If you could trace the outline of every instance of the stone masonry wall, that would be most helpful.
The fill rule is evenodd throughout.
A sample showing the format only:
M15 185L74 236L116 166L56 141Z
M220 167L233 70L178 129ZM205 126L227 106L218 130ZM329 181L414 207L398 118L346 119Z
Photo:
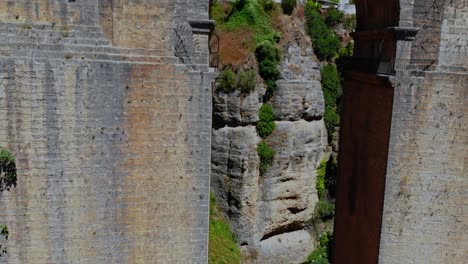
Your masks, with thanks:
M422 72L418 76L393 78L395 89L392 126L388 163L379 263L464 263L468 257L467 251L468 241L466 234L468 229L467 210L467 175L468 139L467 135L468 109L468 59L464 50L468 41L466 33L468 26L466 22L468 11L468 4L462 0L455 1L425 1L429 11L441 15L435 19L441 24L434 23L435 31L431 32L431 27L425 27L425 33L417 35L412 49L416 57L425 53L435 55L438 62L430 71ZM421 36L428 36L438 34L435 43L417 39ZM419 5L415 5L415 13L423 13ZM399 76L411 76L403 74Z
M208 1L159 1L155 4L148 1L29 1L0 1L0 145L13 151L17 158L18 185L10 192L0 194L0 223L9 226L8 254L0 259L1 263L207 263L207 251L211 130L211 83L215 75L208 72L208 43L200 43L198 49L205 52L198 65L184 65L172 52L171 33L175 25L188 19L208 19ZM194 7L196 11L180 13Z

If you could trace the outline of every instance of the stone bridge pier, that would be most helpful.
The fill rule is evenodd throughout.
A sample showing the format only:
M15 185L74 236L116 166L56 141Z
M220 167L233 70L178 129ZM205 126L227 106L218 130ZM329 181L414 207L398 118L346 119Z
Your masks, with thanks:
M334 263L465 263L468 258L468 220L466 216L468 180L468 139L467 135L468 113L468 2L463 0L389 0L385 1L357 0L357 28L354 34L355 50L352 60L353 69L346 73L342 111L343 115L341 127L335 231Z
M11 150L16 157L18 182L16 188L0 193L0 223L8 226L10 234L6 245L8 253L0 257L1 263L207 263L211 128L211 85L216 75L210 68L208 43L213 24L209 19L209 0L189 0L183 1L153 0L0 0L0 146Z

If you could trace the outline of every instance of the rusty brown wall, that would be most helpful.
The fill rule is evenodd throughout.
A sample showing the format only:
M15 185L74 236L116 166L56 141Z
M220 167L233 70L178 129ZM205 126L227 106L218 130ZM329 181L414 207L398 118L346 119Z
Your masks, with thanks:
M8 253L0 258L0 263L206 263L207 255L211 113L211 83L215 74L208 72L207 41L201 43L198 49L202 52L196 65L183 64L172 52L173 38L167 37L177 23L208 17L208 1L186 1L182 4L164 0L152 5L149 1L112 1L100 6L97 0L75 1L0 1L0 146L11 149L17 158L18 186L9 192L0 193L0 223L9 226ZM118 19L118 24L106 19L109 14ZM208 40L205 35L195 36L185 36Z
M361 264L376 263L378 256L384 193L385 178L393 100L393 88L387 78L381 78L371 74L363 73L349 73L345 80L345 87L342 105L342 122L340 130L340 144L338 182L334 236L335 240L333 259L333 263L356 263Z

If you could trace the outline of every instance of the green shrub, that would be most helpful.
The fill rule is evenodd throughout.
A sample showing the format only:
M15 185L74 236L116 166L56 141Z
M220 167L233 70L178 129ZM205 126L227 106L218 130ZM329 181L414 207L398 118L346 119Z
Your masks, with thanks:
M307 0L304 7L305 7L305 11L309 10L309 12L313 10L318 11L322 9L322 5L318 3L315 1L311 0Z
M320 219L323 221L329 220L330 219L334 217L335 211L335 205L325 200L321 200L316 204L315 213L315 219Z
M5 190L10 190L11 187L16 186L17 178L16 162L15 159L14 155L8 150L1 148L0 149L0 192L4 191Z
M256 83L256 75L254 71L253 70L249 70L247 71L240 71L237 75L237 85L242 93L249 93L255 89Z
M332 243L332 238L328 232L324 234L319 238L319 244L315 250L308 256L306 264L330 264L330 260L329 259L331 251Z
M269 60L264 60L259 63L259 73L261 77L265 80L275 80L275 81L279 78L280 74L280 73L277 67L277 62L276 62Z
M217 88L219 90L224 92L225 93L229 93L235 90L237 84L237 80L236 75L232 69L230 68L224 68L226 69L222 70L219 76L219 82Z
M273 43L269 41L264 41L258 45L255 51L256 59L260 62L265 60L269 60L275 62L279 62L280 60L280 55L279 51Z
M276 126L274 121L275 117L275 112L274 114L273 107L269 104L267 103L262 105L259 111L259 120L257 124L257 131L261 138L265 138L271 134Z
M324 120L328 133L328 138L330 143L333 139L333 135L335 131L335 127L339 126L340 121L340 117L338 113L338 107L341 95L342 95L342 87L341 78L339 73L335 65L331 64L328 64L321 69L321 75L322 79L321 81L325 102L325 107Z
M291 15L297 4L297 1L295 0L282 0L281 2L281 6L285 14Z
M315 43L315 47L318 53L319 57L325 60L330 60L337 56L338 52L341 47L341 43L339 37L333 33L318 38L314 43Z
M347 47L342 47L339 51L339 57L351 57L353 56L354 48L354 44L353 42L349 42L346 46Z
M259 0L260 3L263 8L264 11L269 12L273 11L275 9L276 5L275 1L273 0Z
M331 64L326 64L321 70L321 82L325 100L325 106L334 108L337 104L337 102L342 94L342 84L341 77L335 65Z
M255 89L256 83L256 73L252 70L246 70L248 71L240 70L237 74L230 68L225 68L219 75L217 87L217 91L221 91L225 93L230 93L237 89L244 93L249 93Z
M326 189L325 185L326 165L327 160L322 160L317 170L316 183L316 187L317 193L319 200L322 200L325 196Z
M344 17L344 13L335 8L331 8L327 10L327 13L325 18L325 22L329 27L333 27L343 22Z
M339 50L341 47L341 43L338 37L325 23L323 16L312 6L307 5L305 12L307 20L307 32L311 38L316 52L319 57L324 60L328 60L333 58L337 55Z
M325 127L326 127L328 134L328 141L332 143L333 138L333 134L335 133L337 125L338 127L340 123L340 117L334 108L328 107L325 108L324 119Z
M209 262L207 262L211 264L222 263L228 263L239 264L241 259L239 250L237 244L235 235L231 231L229 224L220 210L217 205L213 194L210 194L210 205L209 228Z
M265 141L261 141L257 148L257 150L260 160L260 174L263 175L266 171L268 167L272 164L273 160L274 157L276 153L275 152Z
M256 47L255 53L257 60L259 64L259 72L260 76L264 79L267 89L264 100L268 100L276 89L276 81L279 77L280 73L277 66L280 60L280 55L279 51L274 44L269 41L265 41Z

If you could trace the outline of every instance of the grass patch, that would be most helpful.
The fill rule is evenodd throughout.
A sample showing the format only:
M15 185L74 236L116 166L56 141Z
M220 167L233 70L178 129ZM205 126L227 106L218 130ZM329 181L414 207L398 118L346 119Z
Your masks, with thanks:
M255 0L237 0L232 3L231 11L227 18L226 23L219 25L227 30L234 31L243 28L248 28L254 33L253 37L254 43L259 43L266 40L275 41L278 37L278 33L274 31L271 25L271 17L268 12L266 12L259 1Z
M233 234L227 221L217 205L213 194L210 194L210 206L209 229L209 264L236 264L240 263L241 258L240 253L236 241L235 235Z

